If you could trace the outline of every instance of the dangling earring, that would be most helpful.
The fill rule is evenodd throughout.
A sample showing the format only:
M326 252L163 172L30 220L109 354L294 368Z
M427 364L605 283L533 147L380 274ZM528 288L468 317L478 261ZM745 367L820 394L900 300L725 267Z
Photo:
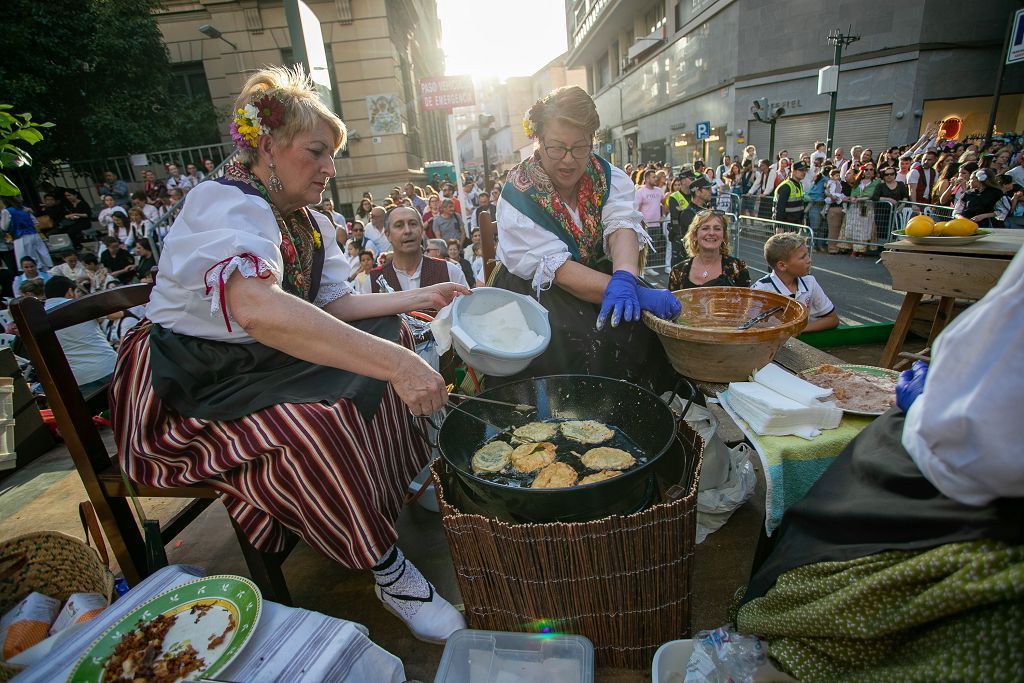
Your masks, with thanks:
M271 173L269 179L269 189L273 192L280 192L284 190L283 185L280 179L276 174L276 165L272 160L269 165L271 170Z

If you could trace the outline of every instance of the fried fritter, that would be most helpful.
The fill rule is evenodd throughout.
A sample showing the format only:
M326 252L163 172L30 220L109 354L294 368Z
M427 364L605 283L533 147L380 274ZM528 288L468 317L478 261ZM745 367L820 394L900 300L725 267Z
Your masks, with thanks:
M499 472L509 464L510 460L510 455L513 450L509 444L502 441L491 441L478 450L477 450L472 459L472 468L475 473L494 473Z
M543 468L531 484L531 488L539 489L542 488L560 488L571 487L576 483L578 476L577 472L568 464L560 462L555 462Z
M556 446L549 442L523 444L517 447L510 453L510 459L513 466L521 472L527 473L536 471L554 462L556 455Z
M585 476L577 483L580 486L601 482L619 476L622 472L614 470L602 470L602 471Z
M559 427L563 436L574 441L585 444L599 444L610 440L614 435L614 431L605 424L591 420L575 420L560 423Z
M532 422L514 429L513 435L527 442L531 442L535 443L548 441L554 437L558 429L558 423Z
M589 450L580 459L586 467L596 470L624 470L633 466L636 462L635 458L629 453L621 449L606 447L600 447Z

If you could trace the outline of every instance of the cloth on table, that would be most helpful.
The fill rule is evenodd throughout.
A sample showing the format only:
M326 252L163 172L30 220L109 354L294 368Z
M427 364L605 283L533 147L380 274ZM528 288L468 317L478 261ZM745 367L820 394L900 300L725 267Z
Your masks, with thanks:
M718 395L721 405L745 434L760 457L766 485L765 518L765 531L769 537L780 524L785 513L790 507L801 500L835 459L858 433L870 424L873 418L844 414L837 428L824 431L811 441L798 436L759 436L737 412L730 402L730 389Z
M253 635L234 661L217 675L218 679L251 683L311 683L323 681L360 683L364 681L399 682L406 680L403 664L399 659L376 645L351 622L318 613L264 601L261 617ZM80 657L95 640L118 621L146 601L168 590L204 576L202 569L184 565L172 565L158 571L143 581L66 641L46 659L24 671L14 679L20 683L47 683L66 680Z
M736 614L738 631L768 638L770 657L801 681L936 681L943 680L1002 681L1018 680L1024 666L1024 546L989 540L945 544L928 550L888 551L852 560L811 564L783 573L768 593L743 605Z

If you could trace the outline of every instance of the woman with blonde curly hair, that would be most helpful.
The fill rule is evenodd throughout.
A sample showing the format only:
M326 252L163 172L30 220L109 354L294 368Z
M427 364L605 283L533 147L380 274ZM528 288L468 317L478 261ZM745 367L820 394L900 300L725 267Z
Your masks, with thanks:
M190 192L166 239L146 317L122 342L111 388L114 429L124 474L137 482L158 487L183 487L202 482L216 489L235 522L258 550L282 551L290 530L319 552L349 568L373 570L378 598L420 638L437 643L465 624L461 616L404 557L396 545L395 522L403 506L405 487L430 459L429 445L412 424L411 415L431 415L448 401L443 378L415 353L411 334L396 313L443 306L470 289L450 282L405 292L354 296L348 281L350 265L339 249L331 220L309 207L320 203L326 182L336 175L334 157L347 137L343 122L322 104L312 82L298 69L267 68L252 75L239 95L230 129L240 154L220 178L202 183Z
M514 379L560 373L594 374L625 379L650 387L672 376L656 336L638 320L644 309L666 319L678 315L679 303L667 290L644 287L638 280L640 247L651 242L634 203L635 186L626 174L593 152L595 133L601 123L593 101L585 91L575 85L554 90L531 106L523 126L528 136L538 141L534 154L510 170L497 204L499 269L493 285L525 294L534 294L550 313L552 339L547 350Z
M751 277L743 261L730 255L728 239L729 216L722 211L707 209L697 213L687 230L683 241L688 257L673 267L669 279L669 289L674 291L694 287L729 286L750 287Z

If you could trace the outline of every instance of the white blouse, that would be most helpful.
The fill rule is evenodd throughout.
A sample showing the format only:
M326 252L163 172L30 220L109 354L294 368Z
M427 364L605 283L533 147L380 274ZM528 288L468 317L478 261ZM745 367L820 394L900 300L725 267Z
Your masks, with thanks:
M250 343L255 341L235 323L228 310L227 323L221 310L223 285L236 270L246 277L269 274L276 282L281 283L284 266L280 250L281 234L271 206L260 197L244 193L238 188L215 182L204 182L189 192L182 208L166 237L158 265L157 281L146 309L147 318L176 333L219 341ZM353 291L348 282L349 266L336 241L336 230L327 217L313 211L325 248L325 257L320 288L314 304L321 307Z
M1000 497L1024 497L1024 471L1019 418L1024 397L1024 355L1020 352L1024 341L1024 251L1020 251L1011 262L995 287L958 317L936 338L924 390L907 412L902 439L902 443L925 477L945 495L966 505L983 506Z
M570 258L569 247L553 233L537 224L502 197L495 208L498 227L497 257L512 274L531 281L538 294L552 285L556 271ZM607 253L609 235L617 230L626 229L634 231L641 246L646 245L653 248L650 238L642 224L643 215L634 208L635 186L630 178L618 167L613 166L610 191L602 211L602 217L604 248ZM577 226L582 225L575 207L567 207Z

